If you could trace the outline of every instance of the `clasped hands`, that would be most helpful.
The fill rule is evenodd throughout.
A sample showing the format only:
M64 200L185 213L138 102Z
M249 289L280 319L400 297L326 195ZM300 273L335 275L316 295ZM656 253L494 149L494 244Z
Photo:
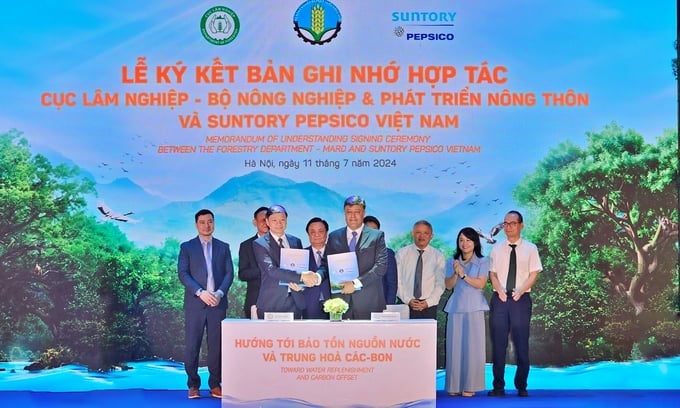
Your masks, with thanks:
M308 287L317 286L320 282L316 273L312 271L306 271L301 273L301 280L304 285ZM305 289L296 282L289 282L288 287L292 290L297 292Z
M465 270L461 264L459 260L455 259L453 263L453 267L456 274L459 278L462 278L464 275L465 277Z
M429 306L426 300L422 300L414 298L410 300L408 304L411 309L415 311L422 311L426 310Z
M515 301L519 301L519 300L523 294L523 292L516 288L512 290L512 299ZM508 295L504 292L498 292L499 299L503 302L507 302Z
M218 305L223 295L219 292L211 292L207 290L202 290L199 295L199 297L203 302L209 306L214 307Z

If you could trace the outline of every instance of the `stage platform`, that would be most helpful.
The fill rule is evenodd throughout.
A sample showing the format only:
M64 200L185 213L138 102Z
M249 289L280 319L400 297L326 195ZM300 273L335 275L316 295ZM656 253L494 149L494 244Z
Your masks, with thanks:
M552 408L629 406L638 408L649 407L675 406L680 399L680 390L532 390L529 398L519 398L509 389L505 397L489 397L485 395L477 395L473 397L452 397L441 391L437 392L437 407L472 407L479 408L494 407L513 408L548 407ZM170 390L166 391L133 389L126 390L106 390L82 392L44 392L22 391L0 391L0 400L5 407L47 407L51 408L72 407L128 407L155 406L184 408L221 407L220 400L208 397L207 390L202 390L204 397L196 400L189 400L185 391Z

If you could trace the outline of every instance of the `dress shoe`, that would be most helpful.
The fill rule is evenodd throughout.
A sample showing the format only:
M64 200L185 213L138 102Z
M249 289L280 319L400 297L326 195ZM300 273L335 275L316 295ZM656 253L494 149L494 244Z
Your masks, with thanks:
M528 390L518 390L518 396L521 397L528 397L529 395L530 394L526 391Z
M189 388L188 397L190 399L196 399L200 398L200 393L198 388L196 387L191 387Z
M489 391L487 395L493 397L505 396L505 392L504 389L494 389L490 391Z
M210 391L211 396L215 398L222 398L222 391L220 386L218 386L211 388Z

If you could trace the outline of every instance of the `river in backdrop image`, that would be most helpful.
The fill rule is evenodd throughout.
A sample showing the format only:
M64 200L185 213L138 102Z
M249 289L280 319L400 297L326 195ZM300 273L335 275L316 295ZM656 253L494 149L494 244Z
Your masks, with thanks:
M124 370L118 369L106 373L89 371L86 367L75 365L68 365L53 369L30 371L24 369L30 362L0 362L0 391L71 392L126 389L169 390L186 390L186 379L183 364L170 361L155 360L128 363L129 369ZM680 389L680 356L649 361L601 362L562 367L531 367L529 378L530 389L563 390L673 390ZM445 374L443 370L437 370L437 390L443 390ZM507 365L506 370L506 379L514 377L515 365ZM486 368L487 388L490 387L491 365L487 364ZM207 384L207 367L201 367L200 372L203 382Z

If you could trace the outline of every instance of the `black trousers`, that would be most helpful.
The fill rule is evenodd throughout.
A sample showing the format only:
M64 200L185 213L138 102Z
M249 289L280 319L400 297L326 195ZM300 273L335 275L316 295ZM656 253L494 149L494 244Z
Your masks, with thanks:
M437 305L431 306L426 309L422 311L416 311L410 308L409 309L409 315L410 319L436 319L437 313Z
M526 390L530 364L529 359L529 347L530 321L532 313L532 302L530 293L524 293L518 301L513 300L511 294L508 294L506 302L501 301L498 295L495 291L491 299L489 322L492 346L492 357L493 389L505 389L504 374L507 348L508 344L508 334L512 339L515 350L515 356L517 367L514 383L517 390Z

